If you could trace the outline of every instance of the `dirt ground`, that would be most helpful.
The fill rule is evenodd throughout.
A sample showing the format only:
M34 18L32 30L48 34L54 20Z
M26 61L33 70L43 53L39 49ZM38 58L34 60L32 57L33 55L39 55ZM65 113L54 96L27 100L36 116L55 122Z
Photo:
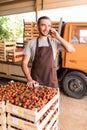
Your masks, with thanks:
M62 130L87 130L87 96L86 96L82 99L77 99L71 98L67 96L61 92L60 95L60 108L59 123L59 128Z

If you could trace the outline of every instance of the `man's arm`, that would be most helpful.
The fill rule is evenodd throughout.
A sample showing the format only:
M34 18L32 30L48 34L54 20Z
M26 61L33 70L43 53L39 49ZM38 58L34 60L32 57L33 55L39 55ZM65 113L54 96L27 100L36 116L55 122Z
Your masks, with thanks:
M24 55L23 57L22 64L22 69L27 79L27 83L31 88L34 84L38 84L39 83L31 78L33 77L31 77L28 65L30 57L28 55Z
M63 39L61 36L57 35L56 39L59 41L60 41L60 43L64 48L65 49L69 52L75 52L75 49L72 44Z
M54 28L49 29L51 30L52 34L51 33L52 37L56 38L65 49L69 52L75 52L75 49L72 44L62 38Z
M27 81L32 81L32 76L31 78L30 72L28 66L29 61L30 57L28 55L24 55L23 57L22 64L22 69L27 79Z

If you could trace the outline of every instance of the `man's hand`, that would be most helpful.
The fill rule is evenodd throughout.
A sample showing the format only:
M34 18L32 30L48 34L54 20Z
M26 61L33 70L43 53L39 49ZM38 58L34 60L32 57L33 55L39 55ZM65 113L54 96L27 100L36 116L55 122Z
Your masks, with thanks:
M39 85L39 83L37 81L33 80L27 82L27 86L32 87L37 86L35 85Z
M54 29L56 28L50 28L50 33L53 38L55 38L59 36L58 32Z

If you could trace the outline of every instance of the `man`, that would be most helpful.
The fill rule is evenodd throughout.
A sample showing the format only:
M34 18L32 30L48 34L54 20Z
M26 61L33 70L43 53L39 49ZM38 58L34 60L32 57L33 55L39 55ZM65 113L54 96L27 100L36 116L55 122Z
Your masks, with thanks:
M31 87L35 84L39 83L41 85L45 85L50 87L54 87L57 88L58 86L58 81L56 71L55 62L54 62L55 60L58 48L60 45L60 44L69 52L74 52L75 50L73 46L62 38L54 28L51 28L51 21L48 16L44 16L39 18L37 24L39 33L39 37L31 40L29 42L24 49L24 54L22 64L22 68L25 75L26 76L28 85ZM32 61L32 63L31 74L30 74L28 66L28 63L31 57ZM50 32L52 37L48 37L48 36Z

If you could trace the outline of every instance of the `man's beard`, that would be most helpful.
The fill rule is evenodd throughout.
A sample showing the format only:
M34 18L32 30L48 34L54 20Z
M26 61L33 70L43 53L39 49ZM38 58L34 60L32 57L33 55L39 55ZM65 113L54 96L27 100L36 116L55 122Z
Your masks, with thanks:
M39 31L39 34L42 36L48 36L49 33L47 34L42 33L44 32Z

